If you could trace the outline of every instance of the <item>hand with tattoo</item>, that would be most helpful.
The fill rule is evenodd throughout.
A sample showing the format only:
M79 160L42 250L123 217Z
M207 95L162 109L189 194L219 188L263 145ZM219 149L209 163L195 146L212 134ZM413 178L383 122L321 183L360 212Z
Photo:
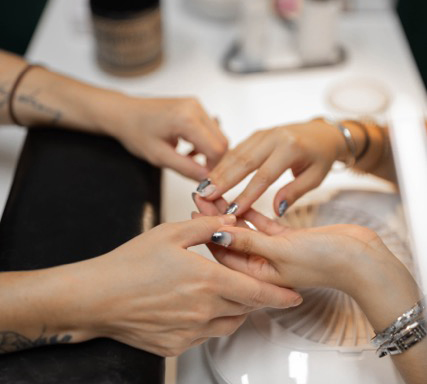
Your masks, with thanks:
M227 140L219 128L217 121L210 117L198 101L193 98L149 98L133 97L122 93L96 87L80 82L69 77L60 75L42 67L32 67L19 82L12 99L13 111L21 124L30 127L41 125L50 125L97 134L110 135L116 139L131 153L146 160L155 165L173 169L185 176L199 181L205 178L210 170L218 163L228 146ZM25 61L16 56L0 51L0 124L12 123L8 104L15 81L27 66ZM186 155L179 154L176 149L180 139L192 144L192 151ZM203 154L207 160L204 166L193 159L196 154Z
M235 215L226 215L161 225L141 235L103 256L72 264L36 271L3 273L0 282L0 304L8 311L3 311L0 320L0 353L56 343L75 343L99 337L107 337L164 356L178 355L186 349L204 342L207 338L227 335L235 331L243 322L250 311L265 307L284 308L298 304L301 298L296 292L257 280L209 260L187 249L192 246L208 242L212 233L221 227L234 225L236 221Z

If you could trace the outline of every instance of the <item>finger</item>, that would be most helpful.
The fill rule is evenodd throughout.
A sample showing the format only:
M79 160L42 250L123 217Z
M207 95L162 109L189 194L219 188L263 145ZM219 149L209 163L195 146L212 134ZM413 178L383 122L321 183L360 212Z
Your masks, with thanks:
M180 136L191 143L192 143L196 151L205 155L208 161L217 164L227 150L227 145L222 142L200 119L195 119L192 123L188 125L179 132Z
M228 227L224 229L221 228L213 234L211 239L213 243L226 247L229 249L245 255L256 255L264 257L267 260L274 265L282 259L282 254L286 252L286 250L282 244L284 239L277 237L272 237L260 232L242 228L234 227Z
M235 271L237 271L261 281L278 286L284 286L284 281L273 266L266 260L260 256L252 255L246 255L224 248L223 251L218 249L212 250L212 254L219 263ZM215 247L220 248L220 245Z
M197 193L193 193L192 196L196 206L201 213L208 216L216 216L221 215L224 213L225 209L221 213L214 202L201 198Z
M233 215L224 215L222 216L205 216L196 218L193 220L172 224L174 233L172 234L176 239L176 243L185 248L192 246L208 243L211 239L212 233L222 226L234 225L236 221L236 217Z
M260 136L253 135L235 148L227 153L209 175L210 182L204 190L200 191L199 186L198 191L201 195L209 200L215 200L221 196L227 191L236 185L248 175L262 164L269 155L269 150L271 145L269 141L260 140ZM205 193L207 190L209 194Z
M258 280L252 277L218 264L218 267L222 267L225 273L218 275L218 279L221 285L221 294L224 298L255 309L259 309L264 307L281 308L287 308L291 306L299 305L301 301L300 295L296 292L290 289L281 287Z
M241 214L248 210L253 203L266 191L268 187L278 179L287 169L291 167L293 162L297 160L294 153L289 151L275 150L266 160L255 174L244 190L233 202L239 207L234 213L237 214Z
M226 211L228 204L226 200L221 197L213 202L202 198L197 194L193 192L193 199L200 212L205 215L209 216L222 215ZM244 220L240 218L237 218L236 225L244 228L248 228L248 226Z
M250 222L260 231L270 236L273 236L286 231L290 231L291 229L282 225L251 208L245 212L242 218Z
M314 164L301 173L291 182L286 185L277 192L274 201L274 208L277 215L282 217L288 206L292 205L295 201L309 191L319 186L323 180L327 173L321 165Z
M202 123L206 125L211 131L223 144L227 149L228 147L228 141L227 139L221 130L220 127L219 119L215 117L216 118L212 118L208 116L206 112L202 109L202 113L201 117Z
M216 318L210 321L202 332L203 336L214 337L219 337L231 335L233 333L245 322L247 316L245 313L244 315L236 316L222 317Z
M200 180L206 177L207 173L207 169L196 162L190 157L180 155L169 145L163 142L156 142L157 152L161 154L160 158L161 160L161 165L172 169L185 176L195 180Z
M201 337L203 338L199 338L192 341L190 345L190 348L192 348L196 346L198 346L204 343L209 340L209 337Z

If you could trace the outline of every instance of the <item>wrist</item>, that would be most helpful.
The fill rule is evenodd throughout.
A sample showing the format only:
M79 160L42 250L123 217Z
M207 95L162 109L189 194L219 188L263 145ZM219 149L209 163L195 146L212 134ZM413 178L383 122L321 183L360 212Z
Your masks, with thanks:
M0 285L0 302L3 309L3 314L0 320L0 332L9 334L27 340L21 345L5 345L10 351L28 348L41 345L69 342L73 343L90 339L89 335L81 325L82 323L78 317L70 316L69 300L70 290L67 284L67 277L56 268L51 268L43 270L16 272L6 272L1 274Z
M420 299L421 295L420 291L414 279L405 266L386 249L383 250L369 249L366 254L365 260L361 264L362 268L358 268L357 277L349 292L358 303L373 327L376 331L380 331L386 327L404 312L416 303Z
M311 121L318 126L315 128L319 130L328 142L330 144L332 144L335 151L334 159L337 161L341 161L345 162L348 157L348 149L345 141L342 134L334 124L328 121L323 118L317 118Z

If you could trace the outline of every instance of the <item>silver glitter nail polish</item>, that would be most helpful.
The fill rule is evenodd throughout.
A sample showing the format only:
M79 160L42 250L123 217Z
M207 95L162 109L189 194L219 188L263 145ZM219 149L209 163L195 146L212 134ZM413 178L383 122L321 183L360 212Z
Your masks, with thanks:
M288 204L286 200L284 200L280 202L279 207L279 217L282 217L287 209L289 205Z
M231 244L232 240L232 237L230 233L224 232L215 232L211 237L211 241L216 244L226 247L227 247Z
M227 209L225 212L225 214L235 214L235 213L238 209L239 208L237 203L232 203Z
M211 184L211 180L209 179L203 179L199 184L196 190L199 193L203 192L205 188Z

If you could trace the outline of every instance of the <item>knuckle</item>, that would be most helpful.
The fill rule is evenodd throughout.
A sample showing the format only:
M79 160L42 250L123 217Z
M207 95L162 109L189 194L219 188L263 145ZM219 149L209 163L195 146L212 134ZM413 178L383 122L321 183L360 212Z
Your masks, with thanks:
M255 180L258 185L265 186L269 186L273 181L273 179L271 175L266 171L259 170L256 175Z
M251 254L253 247L253 241L251 236L246 236L241 239L240 249L241 247L241 252L246 255L251 255Z
M258 290L254 292L253 291L250 297L251 303L252 301L253 306L257 308L262 307L265 305L265 301L264 296L261 290Z
M235 164L239 167L243 168L244 169L252 169L255 167L255 163L251 155L250 154L244 153L233 153L235 154L231 154L232 159Z

